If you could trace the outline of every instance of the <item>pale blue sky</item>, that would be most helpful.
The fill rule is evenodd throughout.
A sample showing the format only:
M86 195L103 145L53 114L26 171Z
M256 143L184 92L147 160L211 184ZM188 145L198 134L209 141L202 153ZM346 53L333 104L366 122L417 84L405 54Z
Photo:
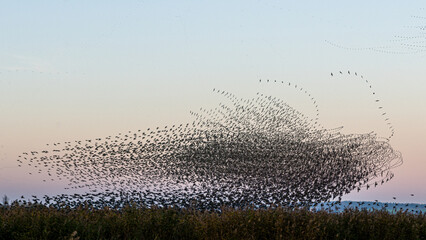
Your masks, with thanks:
M389 115L397 133L390 143L404 154L404 165L395 170L395 180L379 188L348 196L353 199L392 201L391 195L397 195L401 201L426 202L426 193L421 183L426 182L424 171L426 167L424 140L426 136L426 96L426 30L417 27L426 25L426 3L419 1L142 1L5 1L0 4L0 192L15 195L27 193L32 189L54 190L59 187L48 187L31 180L22 169L16 168L16 157L19 153L40 147L46 143L107 136L123 131L191 121L189 111L217 105L221 99L211 93L213 87L228 90L243 97L250 97L258 91L265 91L277 94L308 115L314 112L306 98L288 88L270 89L258 85L258 79L275 79L298 84L311 92L319 101L322 123L327 127L345 126L346 132L359 133L375 130L381 135L388 135L366 84L351 78L330 78L330 72L353 70L361 73L370 80ZM416 199L408 197L411 192L416 192Z

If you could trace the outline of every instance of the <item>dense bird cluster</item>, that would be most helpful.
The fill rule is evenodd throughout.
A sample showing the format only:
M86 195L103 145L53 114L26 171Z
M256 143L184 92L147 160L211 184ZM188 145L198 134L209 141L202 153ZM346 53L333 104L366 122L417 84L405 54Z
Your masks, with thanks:
M65 205L74 206L85 202L96 207L110 206L119 207L131 202L147 206L175 206L214 210L224 206L239 208L247 206L266 207L277 205L292 206L312 206L335 199L349 192L383 184L393 177L391 169L403 163L401 154L393 149L387 140L380 140L374 132L363 134L342 134L340 128L326 129L317 122L319 114L315 98L310 98L317 109L316 118L309 118L289 105L281 99L259 93L254 98L242 99L231 93L215 89L215 93L226 99L214 109L201 109L197 112L191 112L195 120L191 123L174 125L127 132L92 140L48 144L44 150L23 153L18 160L19 164L27 164L46 176L52 181L66 181L69 189L84 189L84 194L65 194L54 196L45 196L44 201L55 206ZM263 83L292 85L281 81L259 80ZM297 89L308 94L304 89L293 85Z

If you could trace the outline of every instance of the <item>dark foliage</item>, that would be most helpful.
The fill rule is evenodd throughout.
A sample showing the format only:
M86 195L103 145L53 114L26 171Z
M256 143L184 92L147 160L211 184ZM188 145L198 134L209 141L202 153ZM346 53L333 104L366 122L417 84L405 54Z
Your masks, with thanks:
M311 211L305 208L290 208L248 209L237 210L229 208L223 208L221 213L187 209L165 208L147 208L132 206L127 206L119 210L110 208L98 209L90 209L86 207L79 207L74 209L66 207L59 209L38 204L19 205L15 202L11 205L0 207L0 239L426 239L426 214L413 214L401 211L395 214L377 210L372 211L351 209L347 209L341 213L333 213L326 211Z

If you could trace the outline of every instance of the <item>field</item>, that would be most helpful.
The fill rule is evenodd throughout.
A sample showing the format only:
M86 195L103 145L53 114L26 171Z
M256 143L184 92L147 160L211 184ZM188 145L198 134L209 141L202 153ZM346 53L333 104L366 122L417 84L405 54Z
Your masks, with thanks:
M426 213L414 214L407 211L400 211L393 214L384 210L371 210L347 209L339 213L334 213L323 210L313 211L301 208L293 209L279 207L272 209L247 209L239 210L223 208L221 213L217 212L205 212L188 209L160 208L147 208L135 206L128 206L120 210L107 208L101 209L92 209L87 206L74 209L64 207L59 209L38 204L30 204L22 205L15 202L10 205L0 205L0 239L426 239Z

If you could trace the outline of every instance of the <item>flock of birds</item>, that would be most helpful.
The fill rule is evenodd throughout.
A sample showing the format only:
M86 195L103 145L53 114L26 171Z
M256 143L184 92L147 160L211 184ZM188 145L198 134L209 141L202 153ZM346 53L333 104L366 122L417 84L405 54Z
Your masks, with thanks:
M284 206L318 206L325 202L340 201L343 195L355 190L368 189L385 183L394 177L391 169L402 164L402 154L393 149L389 142L394 133L393 127L389 122L390 137L381 140L374 132L362 134L342 134L340 128L326 129L319 124L319 110L315 99L304 89L288 82L273 80L258 80L263 84L279 84L293 87L309 96L316 109L316 116L312 118L306 116L279 98L259 93L251 99L240 98L229 92L216 89L212 90L226 100L214 109L201 109L197 112L191 112L194 118L192 123L180 124L127 132L96 139L48 144L44 150L24 152L17 159L19 166L27 165L47 177L44 181L66 181L68 191L83 192L47 196L42 200L34 196L34 201L42 201L52 206L75 206L86 204L97 208L107 206L118 208L130 203L151 207L155 205L161 207L171 206L209 210L218 210L224 206L239 208L251 206L259 207Z
M385 45L362 47L351 47L335 43L335 42L327 40L325 42L331 46L346 50L357 51L370 51L382 53L393 54L409 54L424 53L426 50L426 25L423 23L426 17L418 15L412 15L411 17L414 21L413 25L404 26L405 30L408 33L394 35L392 39ZM424 13L425 8L420 8L421 12Z

